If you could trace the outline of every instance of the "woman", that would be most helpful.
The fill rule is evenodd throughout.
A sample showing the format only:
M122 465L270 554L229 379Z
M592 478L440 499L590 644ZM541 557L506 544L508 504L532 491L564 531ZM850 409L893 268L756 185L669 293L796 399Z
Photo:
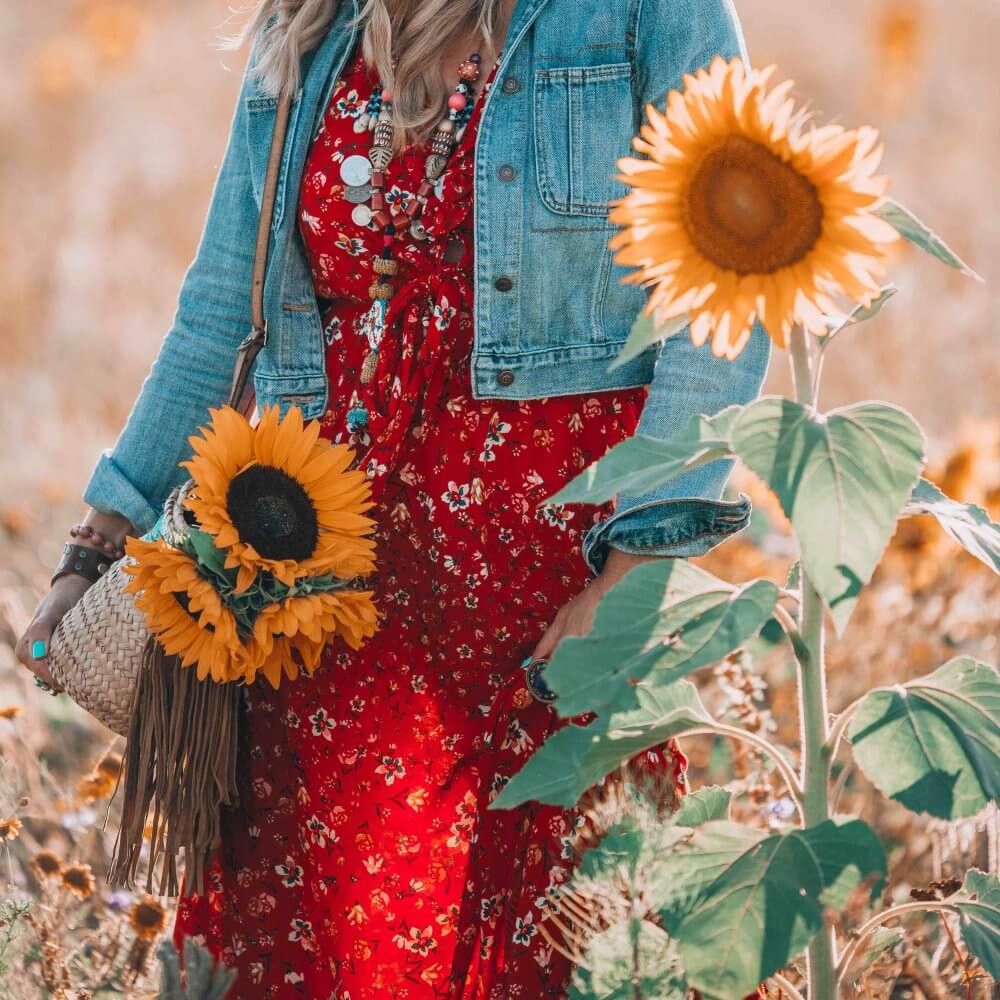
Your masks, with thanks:
M635 432L668 439L693 416L754 398L768 366L768 340L759 329L737 362L720 361L678 336L609 373L644 296L610 260L608 202L625 192L613 175L648 102L661 104L685 73L743 46L728 0L610 0L584 12L580 0L367 0L264 0L248 30L254 45L199 250L185 279L174 323L116 446L102 456L84 495L91 508L75 543L112 545L151 526L189 451L188 437L226 395L236 347L246 332L254 234L278 93L296 95L282 163L266 288L268 339L253 378L259 404L298 405L332 440L350 442L371 478L377 507L379 633L357 654L334 645L313 680L249 692L247 767L253 795L232 814L205 893L182 899L177 936L200 935L240 974L235 996L338 998L563 996L571 968L538 930L546 889L568 876L578 814L550 808L487 812L488 801L555 725L555 715L521 666L548 657L563 636L587 633L599 598L641 559L701 554L748 522L749 502L719 500L730 466L710 464L647 496L619 496L615 508L537 506L613 445ZM89 583L61 574L21 642L20 656L43 680L50 629ZM647 763L667 775L683 768L680 753L663 746Z

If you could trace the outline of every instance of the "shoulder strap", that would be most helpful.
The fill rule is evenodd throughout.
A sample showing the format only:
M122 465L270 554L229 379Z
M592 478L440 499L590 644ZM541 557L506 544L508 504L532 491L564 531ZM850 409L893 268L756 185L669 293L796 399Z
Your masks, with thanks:
M246 413L252 406L252 394L247 393L250 375L257 356L267 342L267 329L263 303L263 295L280 168L287 132L292 97L285 95L279 101L272 135L257 232L251 293L251 331L239 346L228 404Z

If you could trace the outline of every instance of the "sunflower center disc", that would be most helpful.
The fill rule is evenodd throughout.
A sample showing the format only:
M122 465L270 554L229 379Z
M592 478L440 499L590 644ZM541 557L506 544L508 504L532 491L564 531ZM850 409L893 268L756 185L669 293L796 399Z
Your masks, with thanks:
M702 255L718 267L741 274L769 274L797 263L809 253L820 238L823 218L822 205L812 182L759 143L741 136L729 136L706 155L696 171L687 194L685 209L685 223L691 240Z
M301 560L309 558L315 550L319 535L316 511L308 494L302 485L282 470L270 466L254 465L232 479L227 494L227 509L242 541L251 545L264 558L276 560Z

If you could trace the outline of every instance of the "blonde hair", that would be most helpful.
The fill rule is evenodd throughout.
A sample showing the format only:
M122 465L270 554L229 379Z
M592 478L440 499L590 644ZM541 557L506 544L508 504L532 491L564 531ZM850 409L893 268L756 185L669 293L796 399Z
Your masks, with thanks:
M437 121L445 114L449 90L442 73L440 52L463 38L481 38L484 49L490 51L504 0L364 0L357 19L366 61L377 70L385 87L393 92L397 146L426 140ZM251 19L237 36L226 41L229 47L237 47L260 34L255 70L264 93L276 96L297 91L300 85L300 59L321 43L338 11L340 3L352 0L260 0Z

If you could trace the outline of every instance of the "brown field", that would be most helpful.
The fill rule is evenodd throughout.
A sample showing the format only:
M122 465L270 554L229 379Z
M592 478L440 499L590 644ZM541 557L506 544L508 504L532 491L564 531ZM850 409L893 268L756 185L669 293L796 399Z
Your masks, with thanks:
M13 660L13 645L56 561L64 529L83 513L78 497L99 450L112 444L170 319L182 275L194 251L240 77L242 56L213 49L230 6L220 0L48 0L0 5L0 428L0 955L0 1000L101 995L152 996L155 959L127 922L135 896L109 892L100 880L111 838L99 828L108 807L107 787L81 783L113 743L111 736L68 702L39 694ZM881 128L896 196L937 229L987 280L979 285L908 249L897 252L892 275L901 292L878 319L845 335L828 362L823 402L829 406L865 398L883 398L910 408L927 430L933 475L954 495L978 501L1000 517L1000 423L997 415L1000 228L993 189L1000 169L1000 8L994 0L849 0L836 4L738 0L754 62L775 63L798 82L798 93L829 120ZM998 579L950 545L933 526L910 521L899 533L846 638L833 644L835 710L871 686L917 675L962 652L996 663ZM879 825L892 849L894 897L973 862L996 867L1000 829L995 814L952 830L923 822L885 804L863 781L850 778L842 807ZM934 926L927 925L925 949L901 945L883 964L885 986L871 983L869 997L965 997L957 956ZM788 540L772 500L743 474L737 474L764 516L756 543L737 541L705 560L714 571L733 577L783 574L790 560ZM763 657L757 664L769 682L765 702L746 701L727 679L704 674L708 698L793 740L791 676L785 664ZM98 881L82 898L31 868L31 859L43 846L71 864L90 864ZM751 810L764 815L776 794L755 760L734 761ZM700 775L720 780L720 761L702 744L690 747ZM770 387L787 390L785 359L776 353ZM21 912L23 899L32 902L33 924Z

